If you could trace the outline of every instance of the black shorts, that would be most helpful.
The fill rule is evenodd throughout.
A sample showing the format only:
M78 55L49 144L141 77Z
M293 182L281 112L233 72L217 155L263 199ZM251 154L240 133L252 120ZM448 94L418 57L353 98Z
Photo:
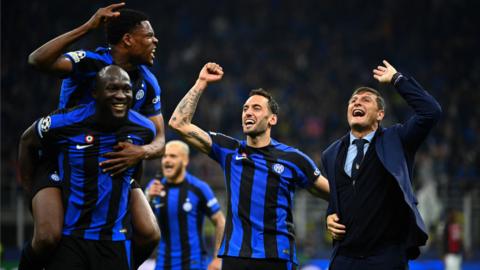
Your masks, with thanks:
M122 241L113 241L89 240L67 236L63 236L59 245L45 269L48 270L75 270L94 269L107 270L111 269L120 270L128 270L133 269L132 263L133 263L132 251L130 243L130 240Z
M222 259L222 270L260 270L258 269L265 270L296 270L296 265L289 261L284 260L280 259L257 259L236 257L223 256Z
M61 190L63 181L60 177L56 158L49 158L45 157L40 160L35 172L33 181L34 181L32 189L31 198L32 198L41 190L45 188L51 187L60 188Z

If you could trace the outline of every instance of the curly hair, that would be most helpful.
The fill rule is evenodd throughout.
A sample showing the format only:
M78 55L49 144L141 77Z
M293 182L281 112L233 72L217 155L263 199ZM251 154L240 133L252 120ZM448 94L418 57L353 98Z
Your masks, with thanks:
M134 28L141 24L141 22L149 20L148 16L142 12L136 10L128 9L120 9L120 16L111 19L107 21L105 25L105 29L106 39L109 45L113 45L118 44L121 40L124 34L131 32Z

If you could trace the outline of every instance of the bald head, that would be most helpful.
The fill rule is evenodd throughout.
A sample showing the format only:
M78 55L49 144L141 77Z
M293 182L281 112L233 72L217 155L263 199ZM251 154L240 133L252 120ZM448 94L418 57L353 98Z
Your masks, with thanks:
M99 90L103 89L108 81L115 80L115 79L123 81L127 80L130 84L130 78L127 72L120 67L116 65L108 65L110 66L106 66L99 71L96 76L96 89Z

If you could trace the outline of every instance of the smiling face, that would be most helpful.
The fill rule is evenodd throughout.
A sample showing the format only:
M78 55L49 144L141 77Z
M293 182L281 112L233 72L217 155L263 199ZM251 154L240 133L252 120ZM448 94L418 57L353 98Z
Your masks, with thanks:
M129 76L127 72L117 66L107 66L98 73L97 78L97 87L92 96L96 99L98 111L106 116L116 118L122 118L126 117L132 100L132 90Z
M126 42L130 45L128 48L128 52L130 56L131 61L140 64L153 65L154 60L155 56L155 52L158 42L153 29L149 21L142 21L139 25L134 28L131 32L125 35Z
M369 91L358 91L350 98L347 111L347 117L350 128L353 130L362 132L363 131L372 131L377 129L380 121L384 119L384 111L381 107L377 102L377 95Z
M188 146L182 144L182 143L171 142L166 144L165 150L165 154L163 155L161 163L162 167L162 172L165 177L170 180L176 180L184 174L189 161L188 156Z
M259 135L263 134L273 126L277 121L277 116L270 111L268 104L268 100L266 97L259 95L253 95L246 101L243 107L242 118L242 125L244 134L248 136L255 137Z

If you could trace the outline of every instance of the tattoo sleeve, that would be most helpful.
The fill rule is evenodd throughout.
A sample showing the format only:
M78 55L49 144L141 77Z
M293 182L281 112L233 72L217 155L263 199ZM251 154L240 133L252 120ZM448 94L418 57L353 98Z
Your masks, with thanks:
M195 139L201 144L204 149L209 149L210 147L210 142L208 141L197 132L193 131L189 132L188 131L187 135L194 138ZM208 136L207 134L206 136Z
M177 121L178 117L180 122L179 124L183 125L188 124L190 123L193 117L193 115L196 109L199 99L202 93L202 91L198 89L194 88L192 88L184 97L180 102L176 108L173 114L172 120Z

